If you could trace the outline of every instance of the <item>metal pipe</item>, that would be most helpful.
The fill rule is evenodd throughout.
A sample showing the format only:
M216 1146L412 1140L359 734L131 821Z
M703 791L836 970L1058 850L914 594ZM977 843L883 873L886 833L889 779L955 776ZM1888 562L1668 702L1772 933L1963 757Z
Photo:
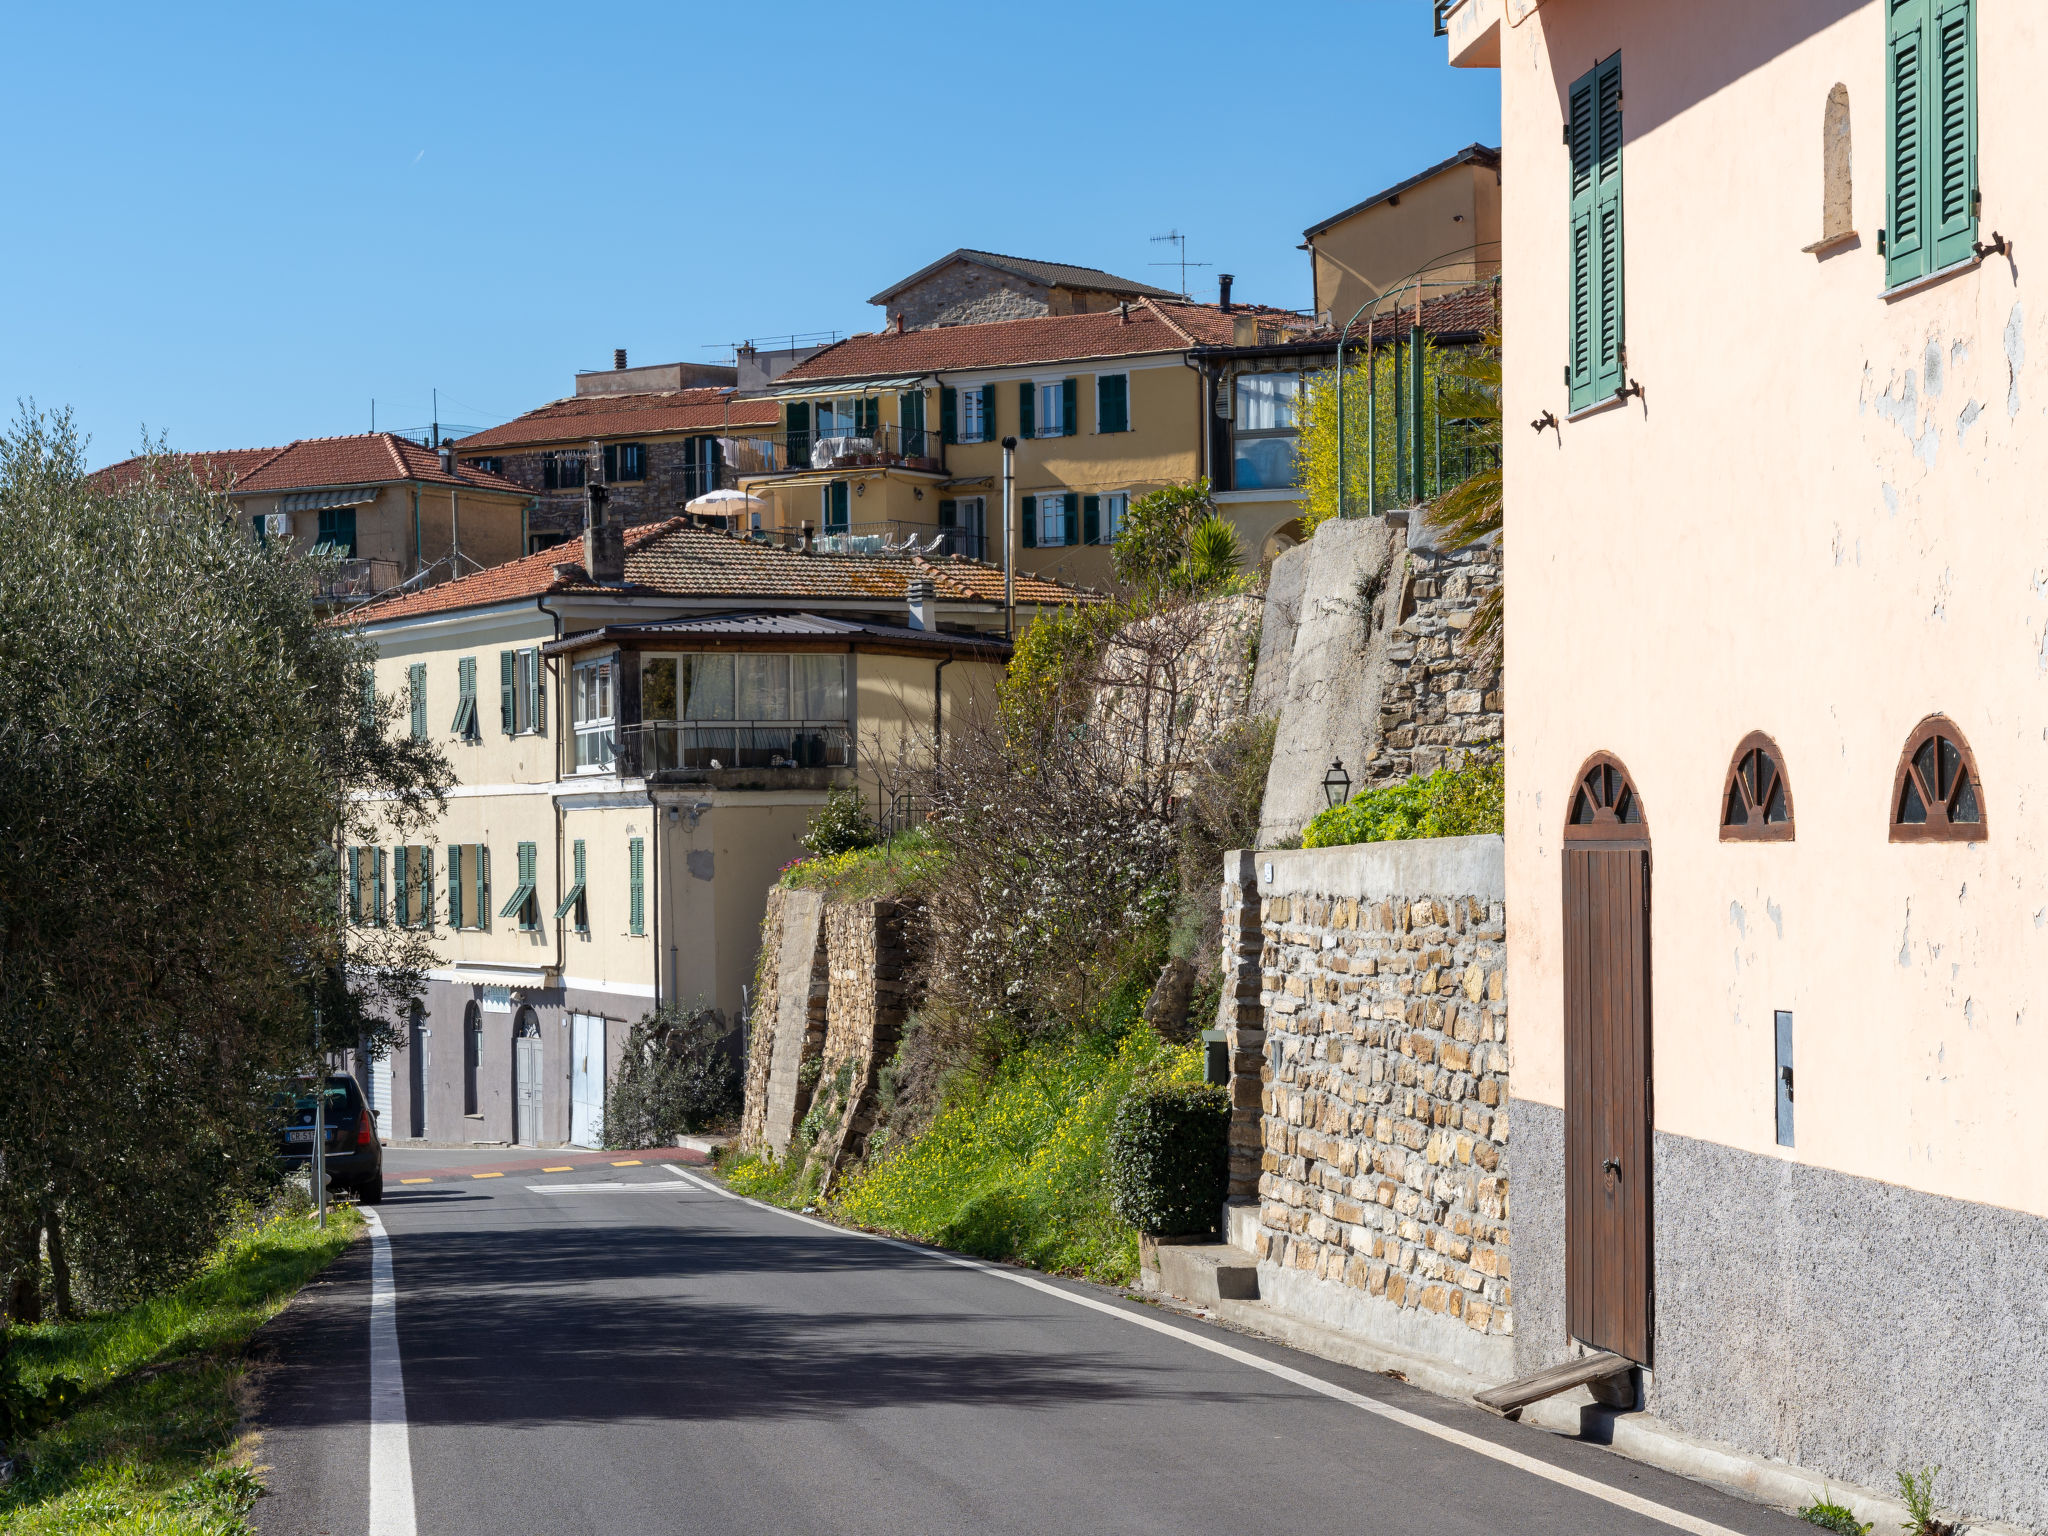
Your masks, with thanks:
M1420 504L1424 499L1424 450L1423 415L1425 384L1424 334L1419 322L1410 331L1410 378L1411 456L1412 460L1410 478L1414 504Z
M1337 396L1339 451L1338 459L1339 503L1338 514L1340 518L1348 516L1348 486L1346 475L1347 420L1344 383L1345 379L1346 344L1351 327L1363 312L1377 302L1375 298L1368 298L1357 309L1340 332L1337 350ZM1369 356L1372 344L1369 326L1368 337Z
M1369 343L1368 423L1368 515L1377 515L1377 381L1376 377L1377 355L1376 341Z
M1001 441L1003 452L1002 486L1004 546L1003 550L1004 598L1006 621L1006 640L1015 641L1014 554L1015 535L1014 457L1017 441L1016 436L1006 436Z

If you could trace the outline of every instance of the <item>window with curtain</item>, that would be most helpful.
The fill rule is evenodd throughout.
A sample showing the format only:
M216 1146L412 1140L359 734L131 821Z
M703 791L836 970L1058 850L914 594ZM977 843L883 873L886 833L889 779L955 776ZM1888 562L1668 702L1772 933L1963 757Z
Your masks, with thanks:
M1239 490L1291 488L1297 484L1297 413L1300 379L1297 373L1250 373L1237 376L1232 487Z
M1064 435L1068 429L1064 412L1065 380L1038 383L1034 431L1036 437L1048 437Z
M614 661L608 658L576 664L572 674L572 706L576 745L576 765L578 769L608 769L613 765L615 754L614 714Z

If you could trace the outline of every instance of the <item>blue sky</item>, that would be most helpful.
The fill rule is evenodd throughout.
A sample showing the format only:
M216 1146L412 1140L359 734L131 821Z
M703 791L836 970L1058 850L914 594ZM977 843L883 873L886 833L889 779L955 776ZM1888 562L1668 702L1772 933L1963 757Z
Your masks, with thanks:
M1175 287L1164 231L1187 233L1191 291L1211 298L1218 270L1236 273L1239 297L1296 307L1309 303L1303 227L1474 140L1498 143L1498 77L1447 68L1424 0L1307 0L1274 8L1203 3L783 5L39 6L11 12L10 53L28 61L0 98L12 217L0 251L0 391L75 410L97 465L133 452L145 428L183 449L251 446L368 428L425 426L437 386L443 422L486 426L570 391L576 369L607 366L617 345L637 363L720 360L737 339L877 325L867 296L959 245L1082 263Z

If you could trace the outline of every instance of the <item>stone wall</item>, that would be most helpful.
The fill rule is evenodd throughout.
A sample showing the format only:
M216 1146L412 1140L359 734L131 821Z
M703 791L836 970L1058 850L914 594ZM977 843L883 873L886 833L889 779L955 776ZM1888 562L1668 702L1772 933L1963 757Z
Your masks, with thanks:
M1236 998L1226 986L1226 1027L1233 1029L1234 1176L1256 1072L1259 1147L1257 1255L1263 1295L1284 1308L1502 1380L1512 1373L1513 1322L1505 1151L1509 1135L1503 842L1497 836L1232 855L1226 865L1226 964L1238 972ZM1257 896L1259 1034L1247 1020L1251 909L1246 881Z
M905 327L915 329L944 325L977 324L1041 316L1050 313L1051 290L1046 286L994 268L957 260L918 284L892 296L885 309L892 327L900 316Z
M825 1038L828 989L823 897L817 892L777 889L768 896L775 945L770 953L765 942L758 975L764 984L750 1045L750 1061L768 1063L756 1086L756 1071L750 1067L747 1099L743 1109L742 1147L783 1156L808 1109Z
M829 987L821 1067L809 1119L819 1124L811 1155L824 1171L826 1186L841 1164L860 1159L875 1121L880 1069L895 1056L907 1016L906 975L908 956L904 938L904 909L893 900L828 904L824 913Z
M1412 529L1396 625L1384 658L1385 677L1380 689L1378 738L1365 764L1363 784L1378 785L1455 764L1469 754L1498 752L1503 736L1503 705L1499 662L1477 661L1462 642L1477 606L1501 581L1500 549L1496 540L1451 553L1436 548L1425 529Z
M630 528L681 514L687 500L703 491L686 477L685 437L640 439L645 450L645 475L642 480L609 482L608 516ZM533 492L539 502L527 519L529 540L542 535L550 542L580 535L584 525L586 500L583 488L545 490L544 450L492 453L500 466L498 473ZM750 437L779 434L779 428L748 426L732 428L729 436ZM585 444L564 445L570 451L585 450ZM466 454L464 463L473 462L475 456Z

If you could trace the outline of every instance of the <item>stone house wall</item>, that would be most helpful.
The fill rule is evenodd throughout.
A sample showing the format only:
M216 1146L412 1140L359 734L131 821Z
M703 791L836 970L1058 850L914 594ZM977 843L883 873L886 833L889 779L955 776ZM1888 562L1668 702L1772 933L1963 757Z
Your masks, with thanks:
M645 450L645 476L642 480L609 482L608 514L629 528L677 516L695 493L686 475L686 436L621 439L641 443ZM584 525L586 498L582 488L546 490L544 458L549 451L587 451L587 444L564 444L558 449L489 453L500 465L498 473L529 489L539 500L528 516L528 538L551 542L580 535ZM755 425L733 427L728 435L738 437L778 435L781 429ZM463 462L473 462L477 455L469 455Z
M894 1057L907 1019L906 974L908 963L902 907L894 901L829 902L825 911L828 988L825 1035L811 1120L822 1120L811 1154L825 1172L827 1182L843 1163L860 1159L876 1117L880 1068Z
M998 269L958 260L919 283L893 296L885 307L891 327L899 317L906 328L918 329L944 325L976 324L1042 316L1051 312L1051 288Z
M1225 1027L1232 1032L1233 1197L1244 1199L1244 1157L1256 1083L1258 1220L1252 1238L1263 1296L1277 1306L1502 1380L1514 1373L1508 1179L1503 1156L1509 1134L1503 842L1494 836L1231 854L1225 866L1225 962L1239 983L1224 996ZM1261 1029L1252 1023L1249 984L1255 974Z

